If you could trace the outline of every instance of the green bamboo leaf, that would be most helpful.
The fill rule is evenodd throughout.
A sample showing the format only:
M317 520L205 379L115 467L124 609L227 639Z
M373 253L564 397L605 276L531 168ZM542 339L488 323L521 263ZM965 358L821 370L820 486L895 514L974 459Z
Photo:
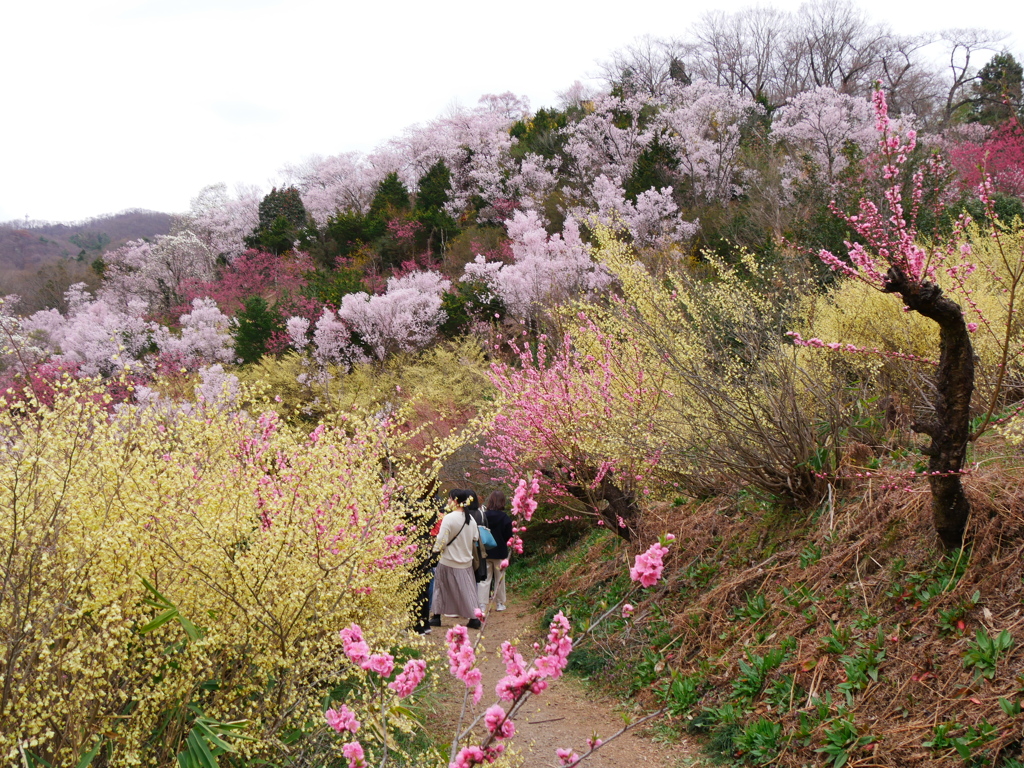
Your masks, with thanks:
M76 768L87 768L98 753L103 743L103 739L101 736L96 742L92 749L83 755L77 763Z
M161 614L139 629L139 634L145 634L154 630L165 624L178 616L178 609L172 607Z

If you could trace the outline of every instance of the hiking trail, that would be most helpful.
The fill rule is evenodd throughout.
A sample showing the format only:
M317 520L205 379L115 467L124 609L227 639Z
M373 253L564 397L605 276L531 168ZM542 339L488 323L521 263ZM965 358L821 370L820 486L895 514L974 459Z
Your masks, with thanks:
M587 751L587 739L595 735L603 739L621 730L624 724L622 711L611 698L602 696L571 675L549 682L549 687L541 695L531 696L515 718L516 734L511 741L529 768L558 768L557 748L571 748L581 755ZM544 643L546 631L540 629L538 611L522 598L512 597L505 612L492 609L481 631L483 637L477 648L478 667L482 670L484 694L473 715L471 698L467 705L467 722L495 702L495 685L506 673L499 646L506 639L516 643L527 662L531 659L533 642ZM697 749L685 740L672 744L657 743L649 737L650 731L641 726L622 735L587 758L581 765L587 768L678 768L703 765L696 757ZM435 717L441 732L451 734L462 709L465 686L453 677L445 682ZM445 661L445 635L448 629L463 620L444 617L442 626L426 637L436 643ZM470 630L470 639L475 642L478 632ZM633 713L637 719L645 713Z

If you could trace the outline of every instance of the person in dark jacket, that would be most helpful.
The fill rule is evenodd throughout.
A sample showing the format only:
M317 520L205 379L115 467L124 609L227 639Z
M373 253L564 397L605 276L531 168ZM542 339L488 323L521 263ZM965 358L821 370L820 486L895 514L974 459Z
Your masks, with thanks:
M485 603L489 601L489 596L493 593L497 611L505 611L506 601L505 569L500 565L509 558L508 542L513 537L513 528L511 519L505 511L506 497L501 491L494 491L487 498L484 515L486 524L496 541L496 546L487 550L487 579L478 586Z

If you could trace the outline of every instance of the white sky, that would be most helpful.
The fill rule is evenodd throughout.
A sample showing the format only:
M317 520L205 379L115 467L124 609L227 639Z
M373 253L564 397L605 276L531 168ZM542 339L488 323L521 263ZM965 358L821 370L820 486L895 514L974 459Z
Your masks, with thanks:
M556 93L596 72L596 62L642 35L679 36L710 7L733 12L753 4L747 0L720 0L704 5L663 0L606 1L522 0L504 3L458 0L25 0L10 0L0 8L0 66L6 95L0 117L0 219L74 220L135 207L170 212L184 211L201 187L216 182L257 184L268 189L282 166L315 154L367 151L411 125L437 116L454 103L472 107L482 94L511 91L529 98L532 109L555 105ZM861 1L871 20L888 22L898 32L914 33L956 27L979 27L1012 32L1024 26L1024 4L1011 0L973 5L954 0L923 2ZM801 0L776 0L775 7L795 10ZM1012 53L1020 51L1020 36L1006 41Z

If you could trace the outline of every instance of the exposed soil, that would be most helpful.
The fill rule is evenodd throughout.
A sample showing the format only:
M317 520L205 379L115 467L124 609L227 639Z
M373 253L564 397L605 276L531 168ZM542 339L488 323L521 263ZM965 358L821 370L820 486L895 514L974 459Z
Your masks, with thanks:
M624 710L611 700L600 696L576 679L562 676L542 694L529 699L516 717L515 747L523 755L525 767L559 766L556 748L571 748L581 754L587 750L586 740L595 734L604 739L622 729ZM484 626L482 642L477 647L478 664L483 673L484 696L481 700L478 712L493 703L495 683L506 674L498 647L507 638L517 643L527 661L533 642L544 642L544 633L538 628L538 618L525 601L512 599L505 612L492 611ZM686 743L666 744L655 742L641 729L629 731L597 751L582 764L590 768L619 768L623 766L643 766L653 768L673 768L699 764L695 757L696 750ZM446 705L438 715L439 724L451 734L462 707L464 687L453 679L454 684L442 700ZM446 630L460 620L445 618L443 627L428 636L443 647ZM644 712L633 712L634 719L641 717ZM471 631L470 635L475 641L477 633Z

